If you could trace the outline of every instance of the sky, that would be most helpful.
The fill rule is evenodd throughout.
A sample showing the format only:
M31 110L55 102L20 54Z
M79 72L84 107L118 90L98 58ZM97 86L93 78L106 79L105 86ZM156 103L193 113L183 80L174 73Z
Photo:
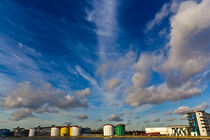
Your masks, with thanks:
M185 113L189 111L200 110L210 111L210 28L210 0L204 0L131 0L64 0L60 1L56 0L7 0L0 2L0 106L0 128L13 128L18 126L28 128L39 126L65 125L67 123L97 129L108 123L115 125L121 123L126 124L126 130L142 130L146 127L152 127L174 125L188 125Z

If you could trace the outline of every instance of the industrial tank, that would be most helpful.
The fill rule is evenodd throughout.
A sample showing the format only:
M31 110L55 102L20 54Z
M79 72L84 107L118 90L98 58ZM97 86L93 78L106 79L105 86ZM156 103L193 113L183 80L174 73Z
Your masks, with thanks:
M35 136L36 130L34 128L30 128L29 131L29 137L34 136Z
M68 136L68 127L62 127L60 131L60 136Z
M80 130L81 132L81 128L77 126L71 126L70 131L70 136L80 136L81 135Z
M119 136L121 136L125 135L125 125L123 124L119 124L115 126L115 134Z
M114 126L111 124L105 124L103 127L103 132L104 136L113 136L114 134Z
M69 130L69 136L72 136L72 125Z
M59 128L55 127L52 127L51 130L51 136L59 136Z

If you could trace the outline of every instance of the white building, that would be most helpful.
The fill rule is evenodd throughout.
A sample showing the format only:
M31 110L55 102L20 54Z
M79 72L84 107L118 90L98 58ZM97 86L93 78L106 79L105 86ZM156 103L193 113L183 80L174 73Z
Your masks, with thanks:
M80 136L81 134L81 128L77 126L72 126L71 129L72 133L71 131L71 136Z
M35 136L36 130L34 128L30 128L29 131L29 137Z
M114 134L114 126L110 124L106 124L103 126L103 130L104 136L113 136Z
M188 136L189 134L189 126L183 125L178 125L174 126L169 126L167 127L168 131L168 135L171 136Z
M190 126L191 136L210 136L210 114L209 114L204 111L196 111L194 112L188 112L187 115Z
M51 130L51 136L59 136L59 128L55 127L52 127Z
M168 135L168 131L167 127L155 127L151 128L145 128L146 133L158 133L159 131L160 135Z

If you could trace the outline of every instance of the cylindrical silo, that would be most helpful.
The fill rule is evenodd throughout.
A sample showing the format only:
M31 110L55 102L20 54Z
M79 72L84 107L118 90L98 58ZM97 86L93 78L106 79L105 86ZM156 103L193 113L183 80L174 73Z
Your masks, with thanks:
M72 125L69 130L69 136L72 136Z
M30 128L29 131L29 137L34 136L35 136L36 130L34 128Z
M121 136L125 135L125 125L123 124L119 124L115 126L115 134L119 136Z
M104 136L113 136L114 134L114 126L111 124L105 124L103 127L103 132Z
M60 136L68 136L68 127L62 127L60 131Z
M71 126L71 136L80 136L81 135L80 130L81 132L81 128L77 126Z
M52 127L51 130L51 136L59 136L59 128L55 127Z

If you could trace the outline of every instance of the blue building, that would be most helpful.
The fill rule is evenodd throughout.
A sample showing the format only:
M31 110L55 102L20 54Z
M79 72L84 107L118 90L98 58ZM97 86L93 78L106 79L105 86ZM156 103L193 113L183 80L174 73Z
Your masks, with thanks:
M0 129L0 137L6 137L10 136L10 130L6 129Z

